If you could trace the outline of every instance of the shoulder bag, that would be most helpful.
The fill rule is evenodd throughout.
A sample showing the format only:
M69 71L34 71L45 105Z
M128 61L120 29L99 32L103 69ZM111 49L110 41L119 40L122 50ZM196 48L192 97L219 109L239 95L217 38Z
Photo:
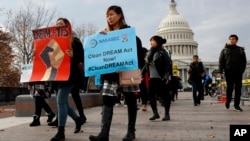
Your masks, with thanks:
M130 86L139 85L141 83L142 79L141 73L140 69L135 69L137 70L132 70L119 72L119 82L120 86Z

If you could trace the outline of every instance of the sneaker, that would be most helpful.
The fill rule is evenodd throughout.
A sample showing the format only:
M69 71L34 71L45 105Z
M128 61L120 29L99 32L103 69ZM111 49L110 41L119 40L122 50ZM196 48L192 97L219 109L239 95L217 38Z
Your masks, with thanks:
M123 107L126 108L127 106L125 103Z
M243 110L238 106L234 108L236 109L234 110L242 112Z

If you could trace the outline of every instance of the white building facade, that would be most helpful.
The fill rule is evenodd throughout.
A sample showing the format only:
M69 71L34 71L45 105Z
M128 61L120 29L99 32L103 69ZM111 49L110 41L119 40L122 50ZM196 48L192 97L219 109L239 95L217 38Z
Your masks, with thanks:
M166 39L167 39L167 43L163 45L166 50L168 50L171 55L171 57L173 61L173 63L178 65L179 73L179 75L182 80L184 88L186 87L190 87L191 86L187 83L188 75L187 71L192 60L193 55L198 55L198 44L194 39L194 34L185 18L179 14L176 8L177 4L174 0L171 0L169 6L169 12L165 18L163 18L163 19L159 25L158 29L157 34L158 35ZM203 62L204 65L208 74L212 75L212 72L217 70L218 68L218 62ZM243 76L243 79L247 79L250 78L250 62L248 61L246 70Z

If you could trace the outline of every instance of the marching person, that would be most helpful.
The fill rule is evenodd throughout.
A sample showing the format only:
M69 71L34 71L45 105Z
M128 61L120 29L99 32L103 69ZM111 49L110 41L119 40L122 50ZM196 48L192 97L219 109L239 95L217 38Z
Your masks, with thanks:
M193 62L190 64L188 72L190 76L190 79L192 84L193 90L193 96L194 106L200 105L202 97L204 94L203 86L202 81L202 80L206 74L204 67L202 62L199 61L199 59L198 55L194 55L193 58ZM197 92L198 90L198 94L197 96Z
M33 120L30 124L31 127L36 126L40 126L40 118L42 110L43 108L46 112L48 117L47 122L48 123L52 122L52 121L55 116L54 112L53 112L48 104L45 99L49 98L51 97L51 93L48 88L48 81L47 83L43 82L30 82L29 85L30 95L34 98L35 108L35 112L33 116Z
M57 89L56 93L57 99L58 121L58 131L55 136L50 140L53 141L60 141L65 139L65 134L64 134L67 117L68 114L73 120L74 120L76 125L74 133L80 132L81 128L82 123L83 125L83 120L76 114L73 108L69 105L68 100L69 93L71 92L73 87L75 83L79 77L79 72L83 71L82 70L81 65L79 69L79 60L82 60L78 57L83 57L83 51L79 52L77 48L76 49L74 45L72 45L74 42L73 36L71 35L72 36L71 45L70 47L70 44L68 50L66 50L66 54L70 57L70 75L67 81L62 81L54 82L52 83L57 84ZM59 26L67 26L72 30L70 22L65 18L59 18L57 21L56 25ZM72 31L70 31L70 35L71 33Z
M142 102L142 111L147 111L148 99L148 93L147 89L148 79L147 80L148 76L148 69L146 65L147 65L145 61L145 59L144 60L144 67L142 69L142 73L143 79L140 85L140 95ZM142 54L144 58L146 58L146 56L148 51L144 46L142 49Z
M109 135L113 114L113 108L117 94L117 89L119 86L119 74L115 72L116 73L112 73L104 74L101 77L103 84L102 92L103 100L103 104L102 125L100 133L96 136L92 135L89 136L90 141L109 141ZM127 105L128 115L128 124L127 133L123 139L123 141L131 141L135 139L135 128L137 113L137 98L135 94L133 93L139 90L139 85L136 86L133 86L121 87L121 91L123 94ZM119 6L113 5L108 8L106 14L107 24L107 28L103 31L101 33L105 34L111 31L120 30L120 29L129 28L129 27L126 22L125 19L122 8ZM137 55L139 64L138 65L141 69L143 61L143 57L141 57L141 54L142 44L139 38L137 36Z
M170 115L169 113L171 101L170 89L171 89L170 83L172 71L172 62L168 54L164 48L161 46L166 43L166 40L159 36L152 36L150 39L151 47L147 56L146 61L148 63L149 69L149 76L150 76L148 89L149 99L153 113L153 116L148 119L151 120L159 119L161 117L160 116L157 109L157 105L155 93L156 95L162 98L164 107L165 109L165 114L163 118L161 119L164 121L170 120Z
M238 36L234 34L233 34L229 36L229 42L222 50L220 54L219 61L219 72L216 76L221 77L223 72L225 75L227 85L226 92L227 99L225 105L225 106L228 110L230 107L230 103L232 99L232 94L234 87L235 89L234 108L239 111L243 111L239 105L240 105L241 93L242 81L242 77L245 70L247 61L245 53L244 48L241 47L237 45L238 40Z

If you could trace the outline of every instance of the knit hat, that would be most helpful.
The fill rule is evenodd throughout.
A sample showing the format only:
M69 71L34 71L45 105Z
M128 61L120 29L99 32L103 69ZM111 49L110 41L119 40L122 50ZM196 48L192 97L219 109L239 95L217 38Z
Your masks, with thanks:
M157 42L158 46L161 46L167 42L167 40L159 36L155 35L156 36L152 36L150 39L150 41L153 40Z

